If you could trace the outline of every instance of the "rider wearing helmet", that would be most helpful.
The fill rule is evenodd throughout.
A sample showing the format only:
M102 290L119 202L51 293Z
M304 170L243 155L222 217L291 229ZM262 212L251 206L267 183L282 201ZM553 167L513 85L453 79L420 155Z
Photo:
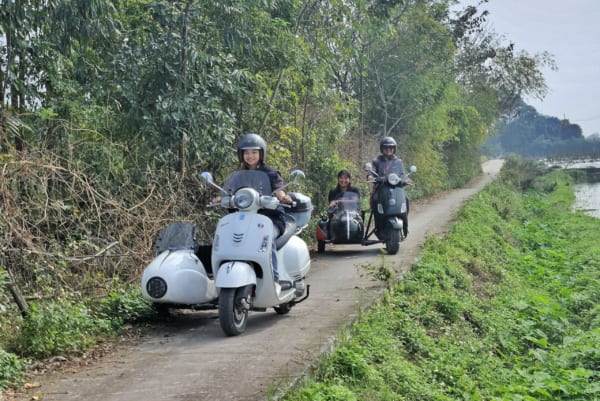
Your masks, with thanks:
M402 160L396 156L397 146L397 141L392 137L388 136L382 138L379 144L381 153L372 162L373 171L378 175L382 176L392 172L396 173L401 179L403 181L411 182L410 178L408 177ZM408 233L408 221L409 201L407 196L406 201L407 210L406 214L402 216L403 222L403 229L404 237L407 237ZM372 180L375 176L369 173L367 179Z
M262 137L253 133L242 136L239 140L237 146L237 150L238 158L241 164L241 169L260 170L266 172L270 179L271 187L279 201L283 203L291 203L292 199L286 192L280 189L283 185L283 180L280 173L266 164L265 161L267 150L266 144Z
M260 151L260 162L263 162L266 157L266 143L262 137L256 134L252 133L248 133L243 136L238 140L237 147L237 152L240 163L244 163L243 158L243 151L253 149Z
M267 148L265 141L261 136L253 133L249 133L240 138L237 145L237 152L238 158L241 164L241 169L264 171L268 175L272 190L279 201L288 204L292 203L291 197L281 188L283 185L283 180L280 172L272 168L265 163ZM279 282L277 267L277 262L275 240L285 230L285 222L283 216L283 208L281 206L276 210L263 209L259 212L267 216L273 221L274 229L273 237L272 258L274 278L276 282ZM288 286L288 283L281 283L281 287Z
M394 138L390 137L385 137L380 140L380 155L372 161L373 171L381 176L393 172L399 175L404 182L408 179L404 165L401 159L396 156L397 144ZM373 179L374 175L369 173L368 178Z

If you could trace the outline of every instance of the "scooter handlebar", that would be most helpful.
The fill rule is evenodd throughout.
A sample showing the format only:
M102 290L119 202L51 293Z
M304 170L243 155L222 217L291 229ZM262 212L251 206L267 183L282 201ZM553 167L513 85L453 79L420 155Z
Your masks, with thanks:
M386 177L376 177L376 178L368 180L365 182L373 184L378 183L386 183L387 181ZM403 187L407 185L414 185L413 181L409 179L405 180L407 181L401 181L395 186L402 187Z
M297 202L296 201L292 201L292 203L290 204L280 202L279 204L285 208L292 208L297 206Z

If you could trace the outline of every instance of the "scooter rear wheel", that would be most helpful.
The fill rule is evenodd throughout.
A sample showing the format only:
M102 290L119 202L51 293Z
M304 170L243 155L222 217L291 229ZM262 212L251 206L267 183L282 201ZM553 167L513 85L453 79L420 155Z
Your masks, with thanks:
M278 314L283 315L289 313L292 307L291 306L289 303L285 303L287 304L282 304L274 307L275 312Z
M243 295L243 289L229 288L224 288L220 290L219 301L219 318L221 327L227 336L236 336L243 333L245 330L248 318L248 310L244 307L242 303L244 299Z

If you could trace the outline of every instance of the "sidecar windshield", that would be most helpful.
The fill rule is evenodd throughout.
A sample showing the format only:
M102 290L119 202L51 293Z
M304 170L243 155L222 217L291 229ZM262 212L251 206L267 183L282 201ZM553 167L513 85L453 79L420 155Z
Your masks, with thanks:
M337 198L338 202L338 210L360 210L360 201L359 194L355 192L350 191L346 191L341 193L341 195Z
M226 179L223 187L227 192L228 194L232 194L240 188L249 187L256 189L261 195L271 195L272 191L269 178L266 172L259 170L239 170L230 174Z
M194 252L198 249L199 245L198 237L200 232L199 228L189 223L180 221L176 221L171 223L160 232L155 242L154 247L155 256L167 250L173 251L177 250L186 249L193 250Z

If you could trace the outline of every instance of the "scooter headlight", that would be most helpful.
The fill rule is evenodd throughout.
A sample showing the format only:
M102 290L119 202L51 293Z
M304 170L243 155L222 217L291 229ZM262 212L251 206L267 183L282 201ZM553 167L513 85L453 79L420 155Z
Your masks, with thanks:
M167 290L167 285L165 280L159 277L152 277L146 284L146 289L148 294L153 298L157 299L162 298L166 294Z
M387 178L389 184L394 186L399 184L401 180L399 176L397 174L393 173L392 173L388 175Z
M240 190L235 194L234 201L235 206L240 209L246 209L250 207L253 203L255 198L255 192L250 189L246 188Z

